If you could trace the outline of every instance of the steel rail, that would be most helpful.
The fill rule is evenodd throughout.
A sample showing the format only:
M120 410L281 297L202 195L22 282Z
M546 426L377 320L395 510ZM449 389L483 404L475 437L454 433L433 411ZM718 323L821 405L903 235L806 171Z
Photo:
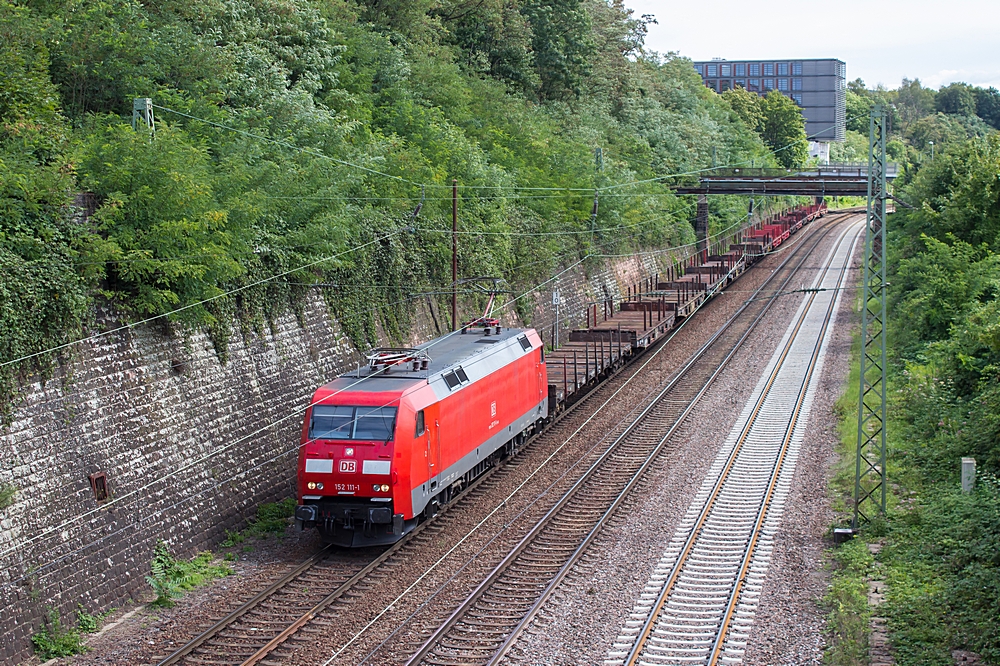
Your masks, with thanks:
M240 666L253 666L259 663L275 649L321 613L325 609L398 551L426 527L434 523L438 515L419 525L352 578L339 586L329 595L292 623L288 627L240 664ZM463 491L460 497L464 497L476 489L502 467L497 464L479 477ZM541 432L547 431L574 412L584 401L580 400L558 414ZM631 360L619 367L609 374L609 378L615 376L630 365ZM532 443L542 433L538 432L523 443L522 449ZM450 502L442 507L439 516L443 516L454 504ZM584 395L591 393L587 391Z
M331 549L328 545L306 560L235 610L212 625L196 637L159 662L157 666L171 666L179 663L214 638L235 622L259 606L270 597L309 570L328 555ZM247 665L256 664L310 621L337 599L341 597L380 565L408 544L429 525L435 524L436 520L432 519L421 524L398 542L347 580L340 584L330 593L242 663ZM583 405L587 396L604 382L581 394L581 398L561 412L539 432L535 434L522 445L522 450L542 434L549 431ZM503 466L499 464L481 476L460 495L466 496ZM643 354L634 354L624 363L614 368L607 378L616 376L632 365ZM453 503L443 506L440 516L444 516Z
M662 611L664 605L674 588L700 534L715 507L721 491L729 479L734 464L758 418L765 401L784 364L817 296L815 292L810 294L797 322L754 405L749 417L745 423L730 454L680 552L625 661L625 666L632 666L637 663ZM798 392L793 413L785 427L782 444L772 469L767 490L757 512L750 545L746 546L739 570L727 602L724 625L717 633L709 659L710 665L715 663L742 587L760 532L759 528L765 518L794 430L822 344L837 299L832 297L810 357L810 362ZM850 262L845 261L837 285L841 284ZM848 227L837 242L839 248L850 232ZM823 272L829 273L831 266L827 266Z
M606 512L554 578L528 612L488 662L490 666L500 663L513 646L516 641L583 555L605 524L643 474L653 460L652 456ZM780 288L733 347L702 389L691 402L678 420L663 437L660 443L660 448L673 435L700 400L717 376L725 367L766 314L777 297L781 293ZM792 270L781 285L783 287L791 280L809 255L808 251L796 267ZM809 249L809 253L827 236L823 235ZM757 289L758 294L770 283L770 278ZM790 255L785 263L789 262L794 255Z
M802 382L786 435L778 458L771 473L771 479L760 508L751 539L736 577L734 585L709 661L710 666L716 664L720 656L731 621L746 580L747 574L759 541L765 519L770 508L787 453L807 395L810 382L820 358L820 354L828 326L834 314L838 299L832 297L819 332L810 361ZM850 262L849 256L841 268L836 288L842 287ZM815 292L811 299L815 300Z
M159 662L158 666L170 666L177 663L183 658L208 641L234 622L256 607L274 593L310 569L332 551L332 545L327 545L269 586L246 602L237 609L216 622L196 637L175 651Z
M666 395L686 376L687 372L745 311L755 299L751 298L704 344L667 385L629 425L626 429L590 468L536 524L494 569L491 573L426 641L406 664L415 664L427 657L441 640L461 619L464 615L503 574L512 563L594 475L601 466L638 427ZM582 553L609 517L639 481L649 466L653 463L667 441L684 420L711 383L745 340L776 299L776 293L768 301L743 335L669 430L667 435L661 438L639 469L576 550L568 563L558 573L559 581L571 565ZM793 251L756 291L762 291L795 256ZM824 232L814 242L810 250L820 243L834 223L823 226ZM543 594L547 597L555 587L551 583ZM785 279L786 284L796 272L797 266ZM529 612L533 616L540 604L536 603ZM501 649L505 653L510 644L509 639ZM802 264L808 253L799 260Z

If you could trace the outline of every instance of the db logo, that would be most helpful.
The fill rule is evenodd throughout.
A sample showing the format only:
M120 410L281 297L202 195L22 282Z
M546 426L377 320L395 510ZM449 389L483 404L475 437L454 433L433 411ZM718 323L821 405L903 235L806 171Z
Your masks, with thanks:
M339 471L342 473L356 473L357 464L357 460L348 460L344 459L339 461Z
M491 403L491 417L495 417L496 415L496 403L495 401Z

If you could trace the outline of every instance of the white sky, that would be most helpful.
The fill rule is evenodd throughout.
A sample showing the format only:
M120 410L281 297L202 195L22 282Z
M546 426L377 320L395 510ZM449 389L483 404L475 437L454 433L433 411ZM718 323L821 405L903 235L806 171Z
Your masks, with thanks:
M624 0L636 15L654 14L659 25L651 25L645 47L661 53L675 51L694 60L790 58L839 58L847 63L847 80L861 77L870 88L879 83L895 89L903 77L920 79L923 85L935 88L956 81L1000 88L1000 0L738 0Z

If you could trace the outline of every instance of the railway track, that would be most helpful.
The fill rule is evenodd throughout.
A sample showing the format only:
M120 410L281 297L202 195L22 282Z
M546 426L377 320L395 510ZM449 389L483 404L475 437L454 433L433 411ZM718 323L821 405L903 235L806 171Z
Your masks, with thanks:
M426 639L407 664L459 664L498 663L623 501L638 484L701 397L775 302L777 294L768 298L752 297L695 355L639 414L634 416L581 477L441 625L423 632ZM754 295L767 291L782 292L811 253L829 234L832 223L808 242L803 239Z
M247 601L234 611L209 627L198 636L159 662L161 666L177 664L201 665L214 664L255 663L252 658L262 645L277 639L286 630L306 614L333 602L337 597L331 597L330 589L343 592L360 579L371 567L372 562L365 562L361 554L339 555L328 545Z
M444 506L433 520L422 523L393 546L377 555L372 550L343 552L331 546L325 547L229 613L206 628L197 636L158 662L157 666L188 665L192 666L227 665L252 666L266 660L281 659L280 648L302 628L319 617L328 622L340 611L348 607L370 578L375 578L380 567L391 566L394 559L405 558L447 527L449 509L453 503ZM507 466L498 466L481 475L461 496L466 501L476 501L476 495L503 481ZM545 431L558 435L562 428L569 432L575 427L564 423L587 402L582 399L558 414ZM611 378L629 366L613 367L606 377Z
M791 480L811 397L811 381L817 373L829 325L837 305L836 290L842 287L856 238L857 225L845 230L828 259L832 260L814 286L826 291L811 293L803 304L774 357L664 553L624 629L609 654L606 665L739 663L742 659L769 562L773 536L778 527Z
M394 568L394 562L410 557L429 540L448 527L448 511L446 507L438 517L420 525L403 539L377 556L371 553L360 555L324 549L292 570L236 609L207 628L198 636L159 662L159 666L223 664L248 665L277 661L288 655L289 643L302 628L312 623L335 625L342 612L349 612L353 601L383 577L382 570ZM466 501L474 502L477 494L503 481L508 465L494 469L478 479L463 495ZM588 400L581 400L560 414L544 432L557 435L561 430L572 431L574 424L567 425L567 419ZM834 221L832 216L824 223L828 226ZM774 282L774 275L764 286Z

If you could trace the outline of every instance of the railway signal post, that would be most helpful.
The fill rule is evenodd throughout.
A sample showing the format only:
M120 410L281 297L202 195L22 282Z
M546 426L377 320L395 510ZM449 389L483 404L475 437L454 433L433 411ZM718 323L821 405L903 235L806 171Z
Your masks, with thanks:
M886 111L882 105L876 105L871 111L868 177L862 313L862 352L861 356L854 503L851 531L856 531L861 522L868 522L877 515L884 515L886 504L886 307L887 293L885 252L886 238L886 158L885 147Z

